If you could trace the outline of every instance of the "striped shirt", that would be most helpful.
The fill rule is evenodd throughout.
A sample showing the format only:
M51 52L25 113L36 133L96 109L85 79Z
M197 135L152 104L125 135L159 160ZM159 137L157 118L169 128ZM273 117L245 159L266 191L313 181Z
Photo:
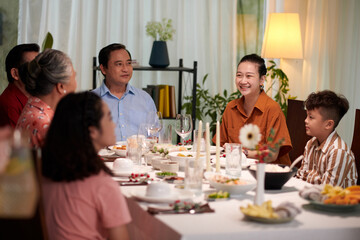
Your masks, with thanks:
M334 186L340 186L344 188L349 186L356 185L357 177L357 173L354 155L347 145L334 130L320 146L315 136L307 142L304 153L304 159L300 168L297 173L296 177L313 184L330 184Z

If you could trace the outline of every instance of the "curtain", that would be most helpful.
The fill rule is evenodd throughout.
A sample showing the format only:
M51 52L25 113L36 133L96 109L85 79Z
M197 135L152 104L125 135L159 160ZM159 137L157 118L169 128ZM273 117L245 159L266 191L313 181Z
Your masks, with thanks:
M343 94L348 100L350 104L350 108L348 112L341 121L337 129L342 138L351 146L354 126L355 109L360 107L360 96L358 93L360 86L359 78L360 74L360 14L360 1L352 0L319 0L315 1L289 0L282 1L276 0L267 0L268 12L298 12L300 16L300 20L302 31L304 54L304 60L286 60L281 61L281 67L288 76L290 80L290 94L297 97L301 100L305 100L310 93L327 89L331 90L339 94Z
M213 93L219 90L232 88L236 64L236 30L236 0L223 1L219 0L105 0L28 0L19 0L19 28L18 43L35 42L41 44L47 32L51 32L54 38L53 48L66 52L71 58L77 72L78 90L86 90L92 88L92 57L98 55L99 50L110 43L117 42L125 44L134 58L143 66L148 66L153 39L146 35L145 27L148 21L159 21L163 18L171 18L176 32L172 41L167 41L170 61L170 66L178 66L179 58L183 58L185 67L193 67L193 61L198 61L198 81L201 81L205 74L210 73L205 86ZM130 83L139 88L144 87L148 84L168 84L177 86L178 73L134 72L133 77ZM183 86L186 93L190 96L192 86L191 75L185 73ZM98 72L98 86L102 78Z
M249 54L255 53L259 55L261 54L261 50L263 38L264 30L264 0L238 0L237 11L237 62L239 62L242 57Z

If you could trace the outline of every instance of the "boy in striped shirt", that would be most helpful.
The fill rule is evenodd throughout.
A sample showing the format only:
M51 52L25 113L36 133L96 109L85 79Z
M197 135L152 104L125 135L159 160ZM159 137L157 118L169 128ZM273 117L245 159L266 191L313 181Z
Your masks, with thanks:
M305 148L303 161L301 166L297 173L296 177L313 184L330 184L334 186L349 187L347 186L356 185L357 178L357 174L354 155L348 146L340 137L335 130L339 122L349 109L349 104L346 98L342 95L338 95L331 91L327 90L316 93L311 93L305 102L305 106L307 111L307 117L305 120L305 126L307 135L314 137L308 141Z

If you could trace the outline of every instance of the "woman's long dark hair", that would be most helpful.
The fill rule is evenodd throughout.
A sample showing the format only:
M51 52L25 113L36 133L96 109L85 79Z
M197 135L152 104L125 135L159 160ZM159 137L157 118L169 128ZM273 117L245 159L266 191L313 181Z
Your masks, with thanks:
M110 170L106 166L98 155L90 138L89 127L93 126L100 129L100 121L103 116L102 101L100 97L93 93L89 92L84 92L80 93L72 93L62 98L57 106L55 114L46 137L44 146L42 150L42 175L54 181L66 181L68 182L82 179L98 173L102 170L112 175Z

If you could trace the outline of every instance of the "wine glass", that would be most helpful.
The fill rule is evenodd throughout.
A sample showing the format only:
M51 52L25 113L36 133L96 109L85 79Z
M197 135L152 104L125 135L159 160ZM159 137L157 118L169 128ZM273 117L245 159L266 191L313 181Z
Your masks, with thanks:
M150 132L150 134L155 136L159 132L160 132L163 126L162 117L162 113L160 112L154 111L150 111L147 115L146 122L148 129Z
M192 122L192 118L190 114L177 114L175 124L175 132L182 138L183 142L188 135L192 132L193 127Z

